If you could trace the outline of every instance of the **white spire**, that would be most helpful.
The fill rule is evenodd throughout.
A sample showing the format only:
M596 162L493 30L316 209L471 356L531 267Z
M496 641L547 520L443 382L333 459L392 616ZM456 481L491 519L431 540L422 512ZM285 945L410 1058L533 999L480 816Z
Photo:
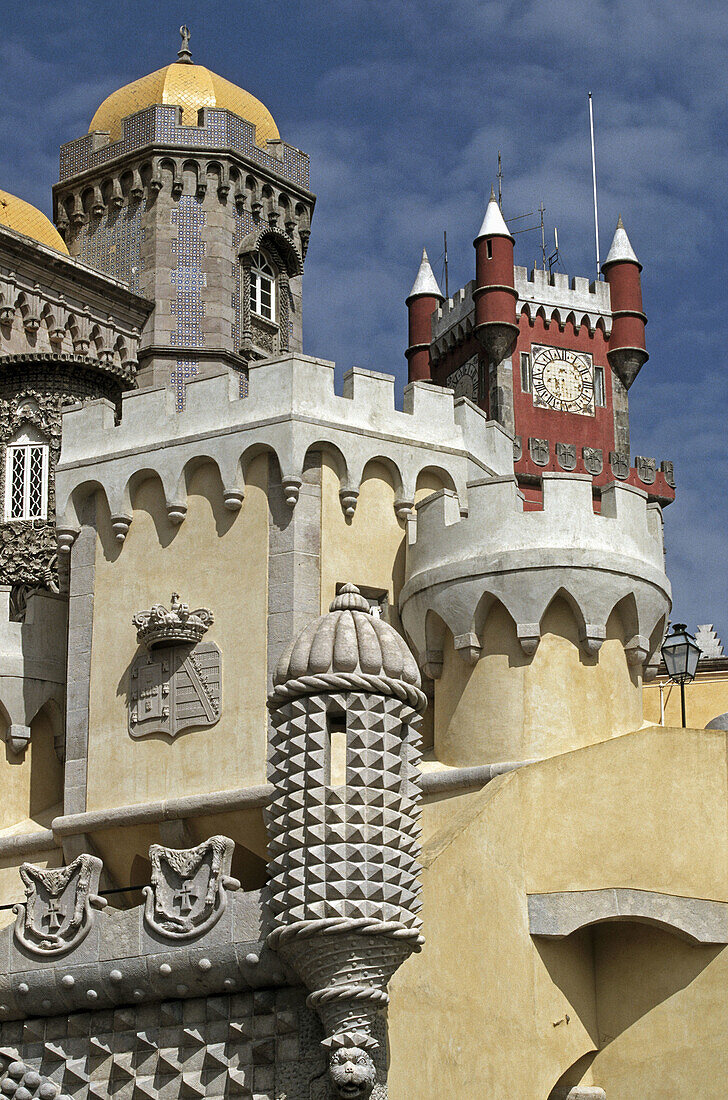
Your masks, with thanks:
M610 249L606 259L602 267L615 262L632 262L641 266L633 249L623 224L621 215L620 215Z
M423 248L421 263L413 286L407 300L414 297L427 295L437 297L441 300L445 300L431 267L427 254L426 249Z
M499 236L506 237L512 240L512 236L504 219L494 192L494 188L491 188L491 194L480 230L475 240L485 237Z

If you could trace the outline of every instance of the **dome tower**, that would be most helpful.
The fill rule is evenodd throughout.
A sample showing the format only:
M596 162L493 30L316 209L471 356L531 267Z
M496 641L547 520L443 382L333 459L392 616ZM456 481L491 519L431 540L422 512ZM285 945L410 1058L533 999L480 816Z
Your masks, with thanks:
M140 345L140 384L176 384L180 409L184 405L185 381L226 363L245 373L246 363L302 347L301 278L315 199L309 190L308 156L282 141L270 111L250 93L191 60L188 28L182 27L182 46L176 61L111 93L95 111L88 134L61 147L60 181L54 189L56 223L71 255L122 281L156 304Z

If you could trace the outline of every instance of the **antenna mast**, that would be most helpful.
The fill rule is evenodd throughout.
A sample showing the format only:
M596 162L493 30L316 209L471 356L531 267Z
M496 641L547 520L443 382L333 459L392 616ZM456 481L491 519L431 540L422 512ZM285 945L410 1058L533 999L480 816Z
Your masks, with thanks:
M502 175L501 156L501 152L499 149L498 154L498 170L497 174L498 182L498 201L499 207L502 212Z
M445 229L444 234L444 275L446 295L446 299L449 299L449 291L448 268L447 234Z
M540 220L541 240L542 262L542 270L546 270L546 249L545 236L544 221L545 207L542 199L539 206Z
M597 279L601 278L599 243L598 210L597 201L597 185L596 174L595 151L593 108L592 94L590 90L588 94L590 125L593 192L595 236L596 265L597 275Z

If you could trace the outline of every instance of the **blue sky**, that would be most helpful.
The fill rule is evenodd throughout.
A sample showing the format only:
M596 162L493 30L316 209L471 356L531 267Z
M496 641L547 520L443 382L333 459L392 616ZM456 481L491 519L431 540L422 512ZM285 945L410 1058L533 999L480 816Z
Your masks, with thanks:
M587 100L590 88L595 98L602 257L620 212L642 263L649 358L631 392L632 450L675 462L679 498L666 512L667 563L674 590L674 619L713 623L728 645L728 596L726 582L728 373L726 369L728 218L728 6L709 0L690 6L675 0L559 0L495 3L488 0L329 0L325 3L240 2L198 3L77 0L73 3L6 1L0 60L2 97L0 185L50 212L60 143L84 134L96 107L111 90L176 58L181 21L192 27L192 58L247 88L271 109L283 138L311 154L313 189L318 196L305 277L304 336L307 352L336 360L341 372L354 364L405 377L406 312L404 306L424 244L433 258L440 254L443 228L448 232L451 290L473 277L473 243L501 150L504 168L504 211L507 217L533 210L543 199L549 233L558 225L564 269L570 274L592 275L594 261ZM517 261L531 266L538 252L537 233L518 238Z

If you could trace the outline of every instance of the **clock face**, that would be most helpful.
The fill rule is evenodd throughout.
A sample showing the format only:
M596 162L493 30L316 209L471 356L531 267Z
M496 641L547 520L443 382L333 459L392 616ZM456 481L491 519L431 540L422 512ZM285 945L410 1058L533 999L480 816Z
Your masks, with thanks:
M456 398L464 396L477 404L479 387L479 363L476 355L447 377L445 385L453 390Z
M570 412L594 416L594 373L592 356L587 353L533 344L531 349L533 398L534 405L559 411Z

